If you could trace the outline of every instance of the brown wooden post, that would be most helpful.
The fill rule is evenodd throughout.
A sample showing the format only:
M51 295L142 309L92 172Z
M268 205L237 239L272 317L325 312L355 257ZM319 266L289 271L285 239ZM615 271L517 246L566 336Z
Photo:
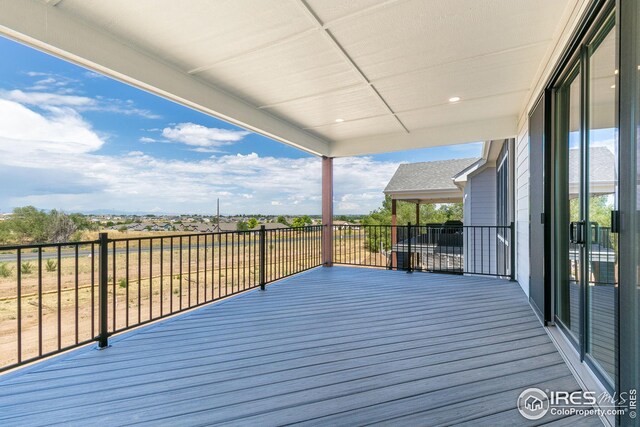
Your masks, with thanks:
M391 242L392 248L391 265L392 269L397 269L397 254L394 248L398 249L397 248L397 225L396 200L392 198L391 203Z
M323 265L330 268L333 264L333 158L322 156L322 222L323 226L322 249L322 255Z

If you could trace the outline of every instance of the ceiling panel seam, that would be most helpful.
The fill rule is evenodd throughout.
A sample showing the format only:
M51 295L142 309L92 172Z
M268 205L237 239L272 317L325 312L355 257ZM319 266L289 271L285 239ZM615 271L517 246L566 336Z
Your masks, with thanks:
M190 74L197 74L212 69L219 65L262 50L268 48L274 47L298 40L316 32L322 31L337 23L367 14L389 6L393 4L403 2L409 0L388 0L372 6L370 6L335 19L329 22L313 28L283 37L277 40L266 43L245 51L240 52L218 60L211 63L186 71ZM54 0L59 2L60 0Z
M343 57L351 67L372 91L381 104L395 119L397 123L406 133L410 133L408 129L400 119L382 96L376 89L373 84L342 46L335 38L328 28L325 27L320 19L306 1L307 0L298 0L301 6L310 16L315 21L317 26L322 29L328 40L332 43L334 47Z

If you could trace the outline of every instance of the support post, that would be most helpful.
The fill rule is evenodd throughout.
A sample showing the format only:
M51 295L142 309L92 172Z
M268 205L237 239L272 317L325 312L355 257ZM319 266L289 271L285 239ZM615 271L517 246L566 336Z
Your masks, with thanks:
M415 225L419 227L420 223L420 202L417 202L416 205L416 220Z
M322 157L322 222L323 226L322 243L322 259L324 267L331 267L333 264L333 158L329 157Z
M397 236L397 215L396 213L397 203L395 199L391 199L391 243L392 247L391 258L391 269L397 269L397 245L398 241Z
M261 225L259 233L259 273L260 289L264 291L266 282L266 238L265 225Z
M107 233L100 233L99 236L99 328L98 345L100 349L108 347L108 243L109 241Z

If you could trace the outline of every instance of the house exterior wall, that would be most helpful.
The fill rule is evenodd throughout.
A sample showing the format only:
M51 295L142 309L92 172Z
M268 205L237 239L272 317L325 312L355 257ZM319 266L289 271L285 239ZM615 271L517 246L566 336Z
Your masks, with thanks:
M515 170L515 217L516 239L516 279L526 294L529 295L529 195L529 148L528 119L523 124L516 139Z
M471 210L470 215L470 221L465 225L496 225L496 167L491 167L485 169L469 178L469 182L473 189L471 195L470 206Z
M489 167L469 177L464 190L464 226L496 226L496 167ZM497 273L496 269L497 247L495 228L465 228L464 237L465 254L464 258L465 270L472 273L484 273L493 274Z

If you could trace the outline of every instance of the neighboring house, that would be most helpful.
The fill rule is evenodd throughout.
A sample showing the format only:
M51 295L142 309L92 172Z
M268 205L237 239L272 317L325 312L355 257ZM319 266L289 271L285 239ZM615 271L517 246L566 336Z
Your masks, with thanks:
M419 216L419 205L427 203L463 203L463 227L457 232L462 235L458 243L447 236L447 251L463 258L462 268L466 271L473 271L484 274L496 274L509 275L510 268L508 259L510 240L508 227L512 221L513 205L513 187L508 185L510 165L509 148L512 144L512 140L485 141L480 158L471 158L444 160L400 165L384 191L385 195L392 196L392 214L394 214L398 200L417 204L415 223L424 223ZM395 215L392 215L392 224L396 222ZM436 243L431 237L430 244Z
M334 220L333 222L333 226L338 228L339 230L343 230L348 229L351 224L347 221L338 220Z

